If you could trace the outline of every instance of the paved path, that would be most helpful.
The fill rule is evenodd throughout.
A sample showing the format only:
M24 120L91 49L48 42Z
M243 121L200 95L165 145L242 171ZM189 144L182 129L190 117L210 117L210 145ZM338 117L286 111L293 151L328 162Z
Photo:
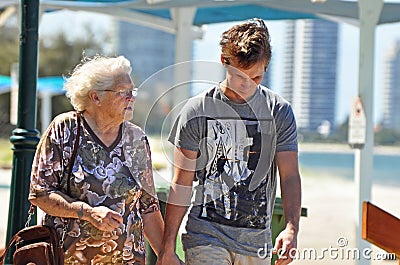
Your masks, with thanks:
M5 244L6 229L8 220L8 212L10 191L11 177L11 169L1 169L0 167L0 246L4 246Z

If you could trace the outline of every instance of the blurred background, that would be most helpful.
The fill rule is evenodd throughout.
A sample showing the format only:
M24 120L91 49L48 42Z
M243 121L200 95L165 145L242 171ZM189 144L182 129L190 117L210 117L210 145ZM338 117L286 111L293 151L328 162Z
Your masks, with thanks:
M300 140L306 142L325 142L345 143L347 139L347 126L353 99L357 96L358 84L358 39L359 31L357 26L318 19L294 20L267 21L273 50L272 61L262 83L271 89L279 93L291 103L294 108L301 136ZM130 59L134 68L133 76L138 87L143 86L151 79L159 79L150 83L154 87L143 87L140 92L135 120L142 127L145 122L141 119L165 89L163 82L170 83L167 79L173 77L162 75L174 64L175 35L136 24L115 20L110 16L87 12L57 11L43 14L40 19L39 35L40 41L39 49L38 118L41 114L40 111L45 92L51 86L51 118L64 111L71 108L64 96L62 89L63 76L67 76L82 57L82 52L89 56L96 54L113 55L123 55ZM375 139L377 145L400 145L400 117L394 113L400 113L398 88L400 83L397 77L400 66L400 23L379 25L376 30L375 65L374 121L376 130ZM13 67L18 61L19 21L16 11L0 27L0 46L0 112L0 136L7 138L12 130L11 92ZM202 27L202 37L193 41L193 60L205 60L219 64L219 40L221 33L237 22L211 24ZM211 85L192 83L191 94L195 95ZM210 73L211 79L223 79L223 71L219 73ZM147 132L151 134L160 130L148 124ZM194 78L205 70L194 67ZM37 123L39 129L48 126L39 118ZM160 118L165 117L165 113L160 113Z
M292 104L298 124L300 148L299 156L303 185L303 204L308 210L308 217L302 218L299 240L300 248L336 246L338 238L346 238L350 246L354 245L355 194L354 179L354 153L348 144L348 124L353 100L358 94L358 27L347 24L318 19L307 20L265 21L270 32L273 51L272 61L262 83L269 88L279 93ZM167 118L173 107L167 92L173 76L171 72L175 58L175 35L131 23L118 21L109 16L85 12L57 11L42 14L40 22L39 41L37 128L41 132L57 114L72 109L62 90L63 77L68 75L81 59L83 50L88 57L96 54L111 55L123 55L132 61L134 82L141 89L135 106L134 122L142 127L150 137L156 178L161 183L168 182L171 176L170 152L171 146L164 141L168 130ZM400 216L400 175L400 42L400 23L377 26L376 34L374 114L375 136L372 199L379 206L395 215ZM15 96L13 92L13 69L18 61L19 29L18 11L16 11L0 24L0 199L4 202L0 206L1 216L7 216L12 157L10 137L15 126ZM218 45L221 33L237 22L212 24L202 27L202 37L193 41L193 60L206 61L218 70L220 49ZM213 84L212 80L223 80L223 70L209 72L210 68L194 63L193 79L201 81L191 83L190 94L194 96ZM0 231L0 246L4 244L4 237L7 218L1 218ZM323 264L337 263L354 264L354 260L328 260L318 261ZM201 80L195 77L210 74L210 80ZM388 261L375 260L376 264L392 263ZM311 262L298 260L298 264Z

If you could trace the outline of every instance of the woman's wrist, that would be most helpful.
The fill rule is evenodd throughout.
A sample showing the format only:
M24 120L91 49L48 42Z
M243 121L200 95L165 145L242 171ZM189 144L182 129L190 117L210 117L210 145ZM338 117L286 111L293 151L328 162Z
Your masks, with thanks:
M88 218L90 215L91 209L90 205L82 201L77 201L73 203L74 205L74 212L76 213L75 218L79 219L80 220L88 220Z
M81 219L83 218L84 204L82 201L80 208L78 212L78 219L82 220Z

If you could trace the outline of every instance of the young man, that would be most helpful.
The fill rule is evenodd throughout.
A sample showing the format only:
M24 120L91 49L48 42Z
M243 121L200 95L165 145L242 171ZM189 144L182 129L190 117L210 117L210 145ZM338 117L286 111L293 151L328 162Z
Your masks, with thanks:
M267 27L261 19L255 19L235 26L222 34L220 45L222 49L221 61L226 69L226 79L199 96L190 99L181 111L170 134L169 141L175 145L174 158L174 177L172 183L166 213L164 243L157 265L181 264L175 253L175 241L180 225L190 203L191 207L186 226L186 233L182 235L186 264L270 264L270 257L266 258L265 251L272 254L271 221L277 182L277 170L279 170L281 190L286 226L276 240L275 248L281 256L275 264L286 264L292 262L290 250L296 248L301 204L301 184L298 166L298 149L295 119L289 103L273 92L260 85L271 58L270 38ZM194 200L190 202L193 181L195 183Z

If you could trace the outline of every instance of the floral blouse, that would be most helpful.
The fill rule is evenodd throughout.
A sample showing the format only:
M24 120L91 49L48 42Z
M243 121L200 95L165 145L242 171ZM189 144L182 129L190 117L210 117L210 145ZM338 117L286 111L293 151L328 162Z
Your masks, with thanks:
M111 233L99 230L89 222L78 219L63 219L45 214L43 222L48 225L54 226L61 236L64 227L63 222L67 224L67 232L64 245L65 249L65 264L145 264L145 245L144 241L142 215L159 210L159 206L155 191L152 173L150 148L146 137L143 131L135 125L126 121L121 124L118 137L112 145L108 147L104 145L91 129L81 114L79 145L70 180L70 197L93 206L105 206L122 214L124 220L122 225ZM32 168L30 192L30 198L42 196L59 190L66 194L69 163L77 132L77 112L67 112L56 117L42 137L36 152Z

